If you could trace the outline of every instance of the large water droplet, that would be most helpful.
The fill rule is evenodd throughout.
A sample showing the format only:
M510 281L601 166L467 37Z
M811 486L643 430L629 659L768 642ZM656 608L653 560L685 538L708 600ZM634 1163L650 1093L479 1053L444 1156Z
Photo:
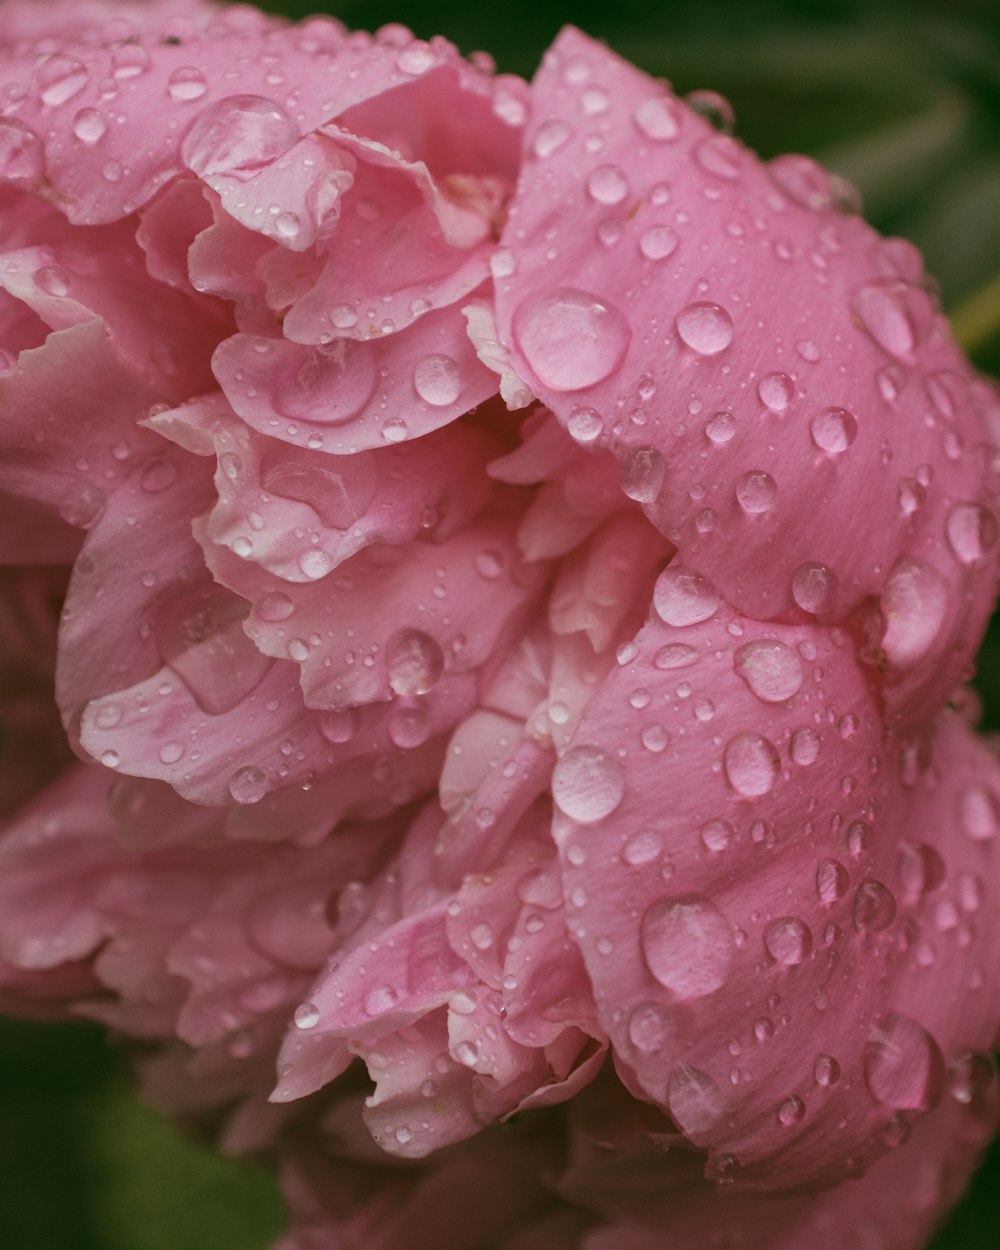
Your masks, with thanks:
M735 736L726 745L724 755L724 765L727 778L731 786L744 797L758 797L771 792L780 772L780 760L774 745L764 736L749 731Z
M228 787L230 794L236 803L250 805L258 802L266 795L268 787L266 776L258 767L250 765L239 769L231 776Z
M801 687L803 679L802 664L797 654L787 644L775 639L761 639L741 646L734 654L734 666L736 671L756 696L764 702L779 703L793 697Z
M901 358L908 357L928 336L936 312L929 295L921 288L899 279L887 278L868 283L855 294L852 303L853 311L874 341L889 354Z
M624 797L625 779L621 765L610 755L599 747L588 745L573 746L556 764L552 779L552 793L555 804L565 815L581 823L591 823L601 820L616 810Z
M640 238L639 245L642 255L648 260L662 260L667 258L675 252L679 243L678 237L672 228L666 225L654 225L646 230Z
M797 606L804 611L814 615L820 615L831 608L835 599L838 587L838 579L832 570L822 563L808 562L801 565L794 571L792 581L792 596Z
M738 479L735 489L737 501L744 512L751 515L761 514L770 511L776 501L778 488L776 483L770 475L762 470L751 470Z
M866 1083L873 1096L882 1104L896 1110L927 1110L938 1102L943 1092L945 1080L945 1065L937 1044L924 1028L908 1017L893 1013L888 1015L872 1035L865 1050L864 1069Z
M0 177L28 191L34 191L43 179L45 172L45 157L43 145L37 134L27 126L12 118L0 118Z
M831 407L824 410L812 418L810 429L813 441L819 449L831 455L839 454L847 450L855 440L858 430L857 422L853 414L843 408Z
M37 74L37 81L42 102L49 107L55 107L64 103L80 92L89 80L89 71L80 61L75 58L61 54L55 54L46 59L39 67Z
M200 708L209 714L216 715L232 710L255 689L271 666L272 660L259 652L241 628L248 605L224 590L192 594L176 601L162 615L156 627L155 638L162 659L181 677Z
M758 393L759 397L766 407L775 412L782 412L790 405L795 395L795 384L787 374L779 372L773 372L763 376L758 385Z
M714 615L719 605L719 595L714 585L703 575L682 565L671 564L661 574L654 587L653 598L655 610L664 623L677 627L695 624L708 619Z
M461 392L461 379L458 367L452 357L442 354L433 354L425 357L415 366L413 377L414 388L421 399L434 407L448 407L457 400Z
M814 1065L814 1078L817 1084L823 1087L830 1087L839 1081L841 1074L841 1067L837 1060L831 1056L822 1053L816 1059Z
M998 523L994 514L976 503L962 502L953 507L947 518L946 531L949 544L956 558L963 564L972 564L979 560L996 545L998 534Z
M787 966L794 966L803 963L810 955L813 943L810 929L801 919L794 917L784 917L767 924L764 933L764 945L773 959Z
M662 986L684 999L694 999L713 993L725 983L729 975L735 948L733 931L728 921L716 907L703 897L667 897L649 906L642 918L640 932L642 950L649 971Z
M720 305L707 301L700 301L688 305L678 313L676 320L677 332L683 343L697 353L704 356L716 355L725 350L732 342L734 331L731 315Z
M351 420L364 408L372 394L376 381L376 371L374 359L366 344L341 339L328 348L310 348L296 369L283 371L262 367L255 379L259 389L269 392L274 410L287 417L298 418L325 425L339 425Z
M167 90L170 97L174 100L182 102L192 101L200 98L207 92L207 83L201 70L193 66L182 66L172 71L167 81Z
M665 471L663 457L655 447L641 446L630 450L623 455L620 465L620 473L623 492L630 498L641 503L650 503L656 499L662 487Z
M668 1109L677 1126L686 1134L693 1137L708 1132L717 1124L723 1113L723 1102L721 1092L712 1078L702 1071L685 1065L675 1070L670 1077L667 1094Z
M306 1002L299 1005L294 1011L294 1025L301 1030L309 1030L315 1028L321 1017L319 1009L311 1002Z
M897 910L896 901L891 891L883 883L869 878L860 884L855 895L853 909L854 922L858 929L869 932L878 932L886 929L894 922Z
M628 1034L630 1042L640 1051L647 1053L658 1053L670 1039L672 1032L670 1016L666 1008L654 1001L640 1004L631 1011L628 1022Z
M659 142L675 141L680 131L681 109L673 99L663 96L655 96L647 99L635 107L632 115L635 125L646 138Z
M608 206L618 204L627 196L629 189L629 182L623 170L618 165L600 165L588 177L586 185L589 196L598 203Z
M574 391L596 385L617 370L625 357L631 338L631 330L624 315L611 304L585 291L565 288L549 294L531 296L519 305L512 320L514 335L530 366L544 385L560 391Z
M215 174L240 171L252 172L276 160L297 142L300 136L299 128L287 113L273 101L254 95L238 95L225 98L207 106L194 120L181 144L181 157L187 167L205 179Z
M396 634L386 647L386 661L390 686L396 695L409 696L422 695L430 691L441 678L444 668L444 657L441 647L433 637L421 630L407 629Z
M830 859L825 859L818 865L816 877L817 893L822 902L829 905L839 900L846 892L849 887L850 879L847 870L837 861Z
M937 638L947 613L949 596L948 587L942 577L934 568L905 558L896 564L888 577L881 601L885 624L882 647L890 663L901 666L912 664L927 654Z
M944 881L946 873L944 861L938 852L927 844L904 841L900 845L897 872L904 893L914 899L936 888Z
M1000 828L1000 817L996 799L992 792L984 787L971 786L962 793L959 802L960 821L965 834L974 841L988 841L994 838Z

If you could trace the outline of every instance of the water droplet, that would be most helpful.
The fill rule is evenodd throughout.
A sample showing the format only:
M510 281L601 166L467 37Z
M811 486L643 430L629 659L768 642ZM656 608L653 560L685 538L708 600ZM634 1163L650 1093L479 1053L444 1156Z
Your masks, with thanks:
M927 844L904 841L900 845L897 872L904 893L914 899L938 887L945 880L946 870L944 862L937 850Z
M515 311L513 322L514 335L530 366L544 385L560 391L575 391L595 385L614 373L622 363L631 339L631 329L623 314L614 306L587 292L568 288L549 294L529 297Z
M189 66L182 66L172 71L167 80L167 91L172 99L182 102L191 101L201 98L207 92L207 85L204 75L197 67Z
M150 62L149 53L141 43L124 42L117 45L112 52L112 68L113 76L117 79L126 79L135 77L143 73L148 69Z
M12 118L0 118L0 177L29 191L35 190L43 179L45 172L45 157L43 145L37 134L24 124Z
M892 1013L885 1018L869 1040L864 1057L865 1083L878 1102L895 1110L927 1110L938 1102L944 1089L945 1067L942 1055L935 1041L920 1025L904 1015Z
M242 804L253 804L260 801L265 795L268 789L266 776L258 767L250 765L238 769L231 777L229 783L229 792L235 802Z
M721 446L730 441L736 432L736 422L733 414L727 411L721 411L714 414L705 426L706 436L715 444Z
M831 206L830 179L825 169L809 157L798 154L789 154L776 157L767 163L766 168L775 184L790 200L799 205L817 211L828 210Z
M688 105L718 131L729 133L735 124L735 114L731 104L724 96L712 90L698 89L687 93L685 99Z
M680 131L681 112L677 103L668 96L655 96L647 99L634 108L632 116L635 125L646 138L659 142L668 142L676 139Z
M669 670L691 666L698 660L698 653L696 649L686 644L669 644L659 650L654 658L654 667L661 670Z
M654 225L646 230L640 238L639 245L642 255L649 260L662 260L667 258L675 252L679 244L678 236L668 225Z
M414 370L413 379L414 388L421 399L434 407L446 407L456 402L461 392L461 378L457 364L450 356L442 354L431 354L419 361Z
M309 1030L316 1027L320 1020L321 1016L319 1009L312 1002L305 1002L296 1007L293 1018L296 1027L302 1030Z
M797 606L804 611L814 615L819 615L829 610L834 602L838 587L838 579L831 569L822 563L808 562L801 565L794 571L792 581L792 596Z
M699 142L695 149L695 157L703 169L717 177L729 180L735 179L739 174L743 156L743 149L737 140L726 134L715 134Z
M832 407L824 410L813 417L810 428L813 441L819 449L833 455L842 453L850 447L855 440L858 430L857 422L853 414L842 408Z
M742 645L734 654L734 668L753 693L764 702L773 703L783 702L796 694L801 687L803 679L802 664L797 654L787 644L775 639L762 639Z
M735 831L730 823L721 819L716 819L706 822L701 829L700 834L702 842L706 849L713 853L720 853L728 849L735 839Z
M469 1041L462 1041L455 1047L454 1056L458 1063L464 1066L471 1068L475 1066L479 1059L479 1049L475 1042Z
M630 1014L628 1022L628 1037L633 1046L638 1050L648 1054L660 1051L669 1040L673 1031L669 1014L666 1008L655 1002L644 1002L635 1007Z
M441 678L444 668L444 655L438 642L430 635L420 630L406 629L398 633L389 643L386 650L386 661L390 686L397 695L409 696L422 695L430 691Z
M225 98L209 105L198 114L181 143L181 157L187 167L205 179L215 174L242 171L252 172L274 161L295 144L300 136L298 127L287 113L274 102L255 95L239 95Z
M79 93L89 80L89 71L78 59L61 54L56 54L47 58L39 67L37 73L37 81L42 102L49 107L59 106Z
M82 142L88 144L95 144L103 137L107 130L107 122L101 113L95 108L83 108L75 114L72 125L73 135Z
M180 742L172 741L164 744L159 751L159 758L162 763L166 765L173 765L180 761L184 754L184 747Z
M992 792L983 787L973 786L963 792L959 802L961 824L966 835L974 841L989 841L995 837L1000 826L996 799Z
M361 710L355 706L339 709L326 709L320 714L319 723L320 731L325 739L331 743L337 745L352 740L360 728L361 718Z
M59 499L58 510L60 517L70 525L83 528L95 522L102 512L106 503L106 496L98 487L88 482L70 484Z
M954 506L947 518L946 531L949 544L956 558L963 564L972 564L979 560L996 545L998 534L998 523L993 513L975 503L962 502Z
M367 991L364 996L362 1005L365 1012L369 1017L375 1018L389 1013L399 1000L399 992L389 985L379 985Z
M140 481L143 490L151 494L157 494L169 488L177 478L177 469L169 460L155 459L145 465L142 471Z
M636 867L651 863L661 856L663 849L662 837L653 830L641 830L630 838L623 848L622 854L625 862L631 866Z
M581 823L592 823L603 819L618 808L625 794L625 778L621 765L601 748L589 745L573 746L556 764L552 778L552 793L555 804L565 815Z
M802 920L795 917L784 917L767 924L764 933L764 944L770 956L778 962L787 966L794 966L803 963L811 954L813 941L810 929Z
M723 1113L722 1095L717 1085L706 1073L683 1064L672 1073L668 1084L667 1101L671 1116L680 1129L691 1138L708 1132L717 1124Z
M869 878L860 884L855 895L853 910L854 922L858 929L867 932L878 932L886 929L892 924L896 916L896 901L890 890L883 883Z
M620 474L623 491L627 497L641 503L652 503L659 494L664 480L665 468L662 454L655 448L648 445L629 449L623 457L620 464Z
M33 273L33 280L38 288L48 294L58 298L64 298L70 291L70 281L68 273L61 266L52 265L40 268Z
M984 1112L997 1081L996 1069L991 1054L966 1051L958 1056L950 1066L948 1074L948 1087L951 1097L960 1104Z
M317 581L326 576L334 567L333 559L325 550L318 548L309 548L298 556L297 564L302 573L310 580Z
M771 476L762 470L752 470L738 479L735 489L737 501L744 512L751 515L766 513L773 507L777 496L777 484Z
M118 752L112 749L103 752L100 759L101 764L109 768L116 768L120 762L120 757Z
M731 786L744 797L759 797L771 791L780 773L780 760L774 745L765 737L756 733L744 732L731 738L725 747L724 762L726 776Z
M777 1114L779 1122L786 1127L790 1127L802 1120L805 1114L805 1105L802 1099L796 1095L791 1095L780 1104Z
M709 356L719 354L731 344L734 333L733 324L729 313L721 306L712 302L700 301L688 305L677 315L676 324L678 334L684 344L700 355Z
M816 761L820 753L821 741L817 733L809 727L804 727L794 731L790 743L790 755L794 763L800 766L810 766Z
M278 214L274 220L275 231L280 238L289 240L297 238L301 231L301 222L298 215L290 211L286 211Z
M423 706L397 708L391 715L388 724L388 734L394 745L403 750L409 750L421 745L426 741L430 730L429 718Z
M535 156L541 159L546 159L564 146L571 136L572 132L569 127L559 120L549 120L540 125L534 136L532 147Z
M256 603L255 610L260 619L270 623L280 622L291 616L294 611L294 605L292 599L285 593L278 591L266 594Z
M773 372L763 376L758 385L758 394L761 401L771 410L777 412L784 411L791 403L795 395L795 385L792 379L786 374L779 372Z
M832 1056L822 1054L817 1057L814 1066L814 1078L818 1086L827 1088L834 1085L839 1081L841 1074L840 1064Z
M717 991L728 979L735 948L733 932L729 922L715 906L702 897L668 897L653 903L643 915L640 930L642 951L649 971L662 986L684 999L699 998Z
M852 302L853 311L874 341L892 356L906 358L927 338L935 316L934 306L928 293L915 285L898 279L886 278L868 283L856 293Z
M587 178L587 192L593 200L604 205L614 205L619 203L627 196L629 189L628 180L623 170L615 165L600 165Z
M400 52L396 60L397 68L402 72L412 76L422 75L437 63L437 56L433 49L425 42L416 40Z
M682 565L671 564L661 574L654 587L653 598L655 610L664 623L677 627L692 625L711 618L719 607L719 595L714 585L701 574Z
M578 407L573 410L567 421L567 431L576 441L585 444L595 441L603 431L604 425L602 416L595 409L588 407Z
M940 631L948 608L949 590L941 575L933 567L909 560L901 560L890 572L880 601L885 622L885 632L882 639L882 647L889 662L899 666L912 664L926 655L933 645Z

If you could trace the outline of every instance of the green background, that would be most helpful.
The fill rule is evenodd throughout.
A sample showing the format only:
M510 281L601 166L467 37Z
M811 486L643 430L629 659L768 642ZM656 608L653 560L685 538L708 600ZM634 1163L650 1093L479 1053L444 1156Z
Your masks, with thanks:
M501 70L530 75L559 26L570 20L683 92L705 86L726 94L736 109L738 134L764 156L797 150L814 155L861 187L868 216L883 230L913 238L923 249L956 330L981 368L1000 375L1000 4L995 0L805 3L771 0L672 0L658 4L626 0L605 4L515 0L491 5L449 0L432 4L351 0L329 10L353 26L373 29L385 21L404 21L419 35L446 34L466 53L482 47L493 54ZM100 1030L84 1026L52 1026L0 1020L0 1245L5 1250L262 1250L283 1224L272 1178L255 1167L218 1159L137 1104L124 1065ZM1000 1241L1000 1149L993 1149L968 1195L936 1237L932 1250L995 1250ZM993 629L985 644L978 678L989 726L1000 729L1000 631ZM296 17L315 11L314 4L278 3L264 6Z

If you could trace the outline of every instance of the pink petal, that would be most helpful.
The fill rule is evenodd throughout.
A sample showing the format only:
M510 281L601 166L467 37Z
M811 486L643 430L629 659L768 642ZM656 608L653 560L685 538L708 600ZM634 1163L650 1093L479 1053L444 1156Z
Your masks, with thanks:
M654 82L575 30L564 30L535 80L524 167L503 241L510 255L507 276L496 280L498 327L515 369L578 439L617 456L625 479L671 467L642 501L648 515L691 565L716 582L728 600L756 619L808 612L840 620L867 596L884 596L893 571L905 559L927 568L949 606L932 629L929 588L902 610L922 617L923 690L914 676L902 708L924 714L959 681L982 632L996 575L995 486L981 468L986 439L970 372L931 299L893 248L859 219L842 217L804 191L799 166L778 165L771 171ZM611 105L582 127L577 98L592 82L567 84L564 67L583 59ZM556 250L546 232L571 215L575 229ZM827 569L828 594L812 593L806 569ZM588 155L583 142L595 133L602 139L599 157ZM909 676L911 652L899 658L899 680ZM895 678L890 634L889 679Z
M919 1113L938 1100L946 1053L988 1045L994 1003L990 993L943 1001L941 975L952 985L957 959L972 972L989 937L985 928L945 959L917 951L932 940L919 923L934 924L935 903L918 894L934 877L935 854L900 842L900 832L922 844L921 828L935 829L950 874L970 855L969 842L956 828L956 787L988 765L955 717L943 722L934 748L941 761L917 793L909 757L919 744L898 742L899 766L882 745L882 720L842 634L809 627L773 626L735 619L724 609L698 624L645 626L625 664L604 681L553 776L570 929L584 953L603 1023L634 1086L668 1110L686 1135L709 1148L713 1170L735 1157L740 1186L777 1189L843 1177L852 1158L871 1158L884 1151L884 1124L898 1111ZM924 960L926 971L904 972L897 950L901 941L914 948L907 962ZM911 1015L908 1000L923 983L940 1006L933 1013L922 999ZM966 898L980 908L987 877L980 871ZM915 883L913 899L901 897L900 871ZM898 1051L907 1056L908 1085L891 1057ZM992 813L989 791L969 809ZM981 858L992 848L984 842L970 849ZM940 776L934 800L925 791Z
M257 335L237 335L221 344L213 357L213 371L235 412L257 431L310 450L346 454L408 441L442 427L496 392L496 377L478 361L460 316L445 310L426 314L404 334L365 341L338 339L332 345L313 347Z

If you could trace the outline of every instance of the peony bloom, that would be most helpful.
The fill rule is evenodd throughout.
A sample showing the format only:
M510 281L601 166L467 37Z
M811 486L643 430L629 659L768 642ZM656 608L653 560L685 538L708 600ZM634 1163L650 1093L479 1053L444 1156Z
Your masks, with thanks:
M7 1L0 9L3 374L0 378L0 555L4 562L3 834L0 838L0 1004L12 1013L89 1016L134 1039L146 1095L234 1152L264 1155L278 1169L293 1221L280 1250L637 1250L713 1246L771 1250L918 1247L961 1188L995 1123L1000 770L963 689L995 595L1000 400L953 344L916 250L852 216L849 190L804 156L763 163L670 92L573 28L562 32L531 85L398 27L358 35L323 17L298 24L187 0L115 5Z

